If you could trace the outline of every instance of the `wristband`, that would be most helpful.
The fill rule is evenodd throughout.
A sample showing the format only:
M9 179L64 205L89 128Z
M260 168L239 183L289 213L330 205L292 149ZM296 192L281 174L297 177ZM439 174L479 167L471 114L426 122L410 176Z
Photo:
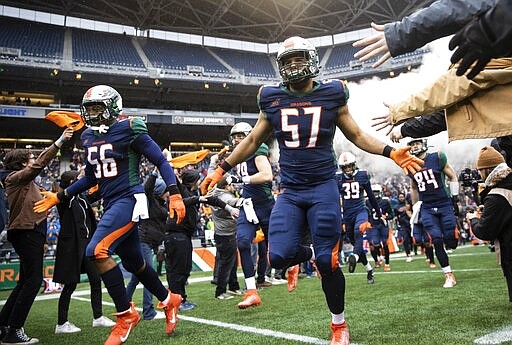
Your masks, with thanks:
M180 194L179 190L177 186L178 185L172 184L167 187L167 191L171 194L170 195Z
M451 195L453 196L457 196L459 193L459 183L456 181L450 181L449 183L449 187Z
M250 176L243 176L242 178L242 182L245 184L250 184Z
M392 146L386 145L383 150L383 151L382 155L389 158L390 157L390 153L395 149Z
M220 168L224 170L224 172L226 172L230 171L233 167L225 160L220 164Z

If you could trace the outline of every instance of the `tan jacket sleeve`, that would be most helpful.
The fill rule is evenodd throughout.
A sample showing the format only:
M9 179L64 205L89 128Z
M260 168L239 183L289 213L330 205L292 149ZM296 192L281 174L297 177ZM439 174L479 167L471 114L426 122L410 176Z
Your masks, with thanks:
M401 123L410 118L421 116L429 115L436 111L445 109L460 102L465 99L480 91L494 87L495 85L512 83L512 58L504 58L491 60L484 70L472 80L463 76L461 77L456 76L456 68L452 67L449 71L428 87L416 94L412 95L403 102L390 106L389 111L392 121L394 125Z

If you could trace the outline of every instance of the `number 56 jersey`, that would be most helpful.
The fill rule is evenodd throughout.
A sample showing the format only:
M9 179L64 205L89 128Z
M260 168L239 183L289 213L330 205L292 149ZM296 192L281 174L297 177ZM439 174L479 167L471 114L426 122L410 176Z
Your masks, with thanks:
M258 105L263 115L272 124L280 151L279 163L281 171L281 180L284 185L289 185L298 187L322 183L329 179L333 179L336 171L336 157L333 147L333 140L336 128L336 120L340 108L346 104L348 99L348 91L343 83L339 80L330 80L319 82L315 82L312 90L304 94L294 94L283 85L275 86L263 86L258 96Z
M428 153L423 160L425 162L421 170L413 174L409 173L409 176L417 187L419 194L419 198L423 203L425 205L436 207L442 206L451 203L450 195L448 189L446 188L445 175L443 171L447 163L447 158L444 152L438 151L439 152Z
M97 180L100 193L107 203L114 200L132 195L136 193L144 193L144 189L140 183L139 170L139 165L141 154L135 150L132 143L140 134L147 133L147 129L145 124L141 119L135 118L119 121L110 126L107 133L101 134L89 128L83 132L81 137L83 146L86 152L86 175Z

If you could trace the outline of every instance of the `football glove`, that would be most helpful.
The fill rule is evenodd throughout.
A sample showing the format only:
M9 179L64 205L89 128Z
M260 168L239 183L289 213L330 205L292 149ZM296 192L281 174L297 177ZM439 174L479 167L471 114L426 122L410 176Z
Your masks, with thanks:
M424 161L410 154L409 151L411 148L411 146L407 146L402 148L397 149L393 149L390 153L390 157L397 165L401 167L407 176L409 172L414 175L417 171L422 170L420 165L424 165Z
M209 190L213 189L214 186L220 181L225 172L224 168L218 167L213 173L208 175L203 181L200 186L201 192L202 195L206 195Z
M261 242L265 239L265 236L261 227L256 231L255 236L252 242L253 243L255 244Z
M168 202L169 213L169 217L173 220L176 214L176 225L182 222L186 214L186 209L181 195L178 190L176 185L172 185L168 187L170 194Z
M59 197L58 193L55 193L46 191L42 191L40 192L44 199L40 200L35 203L33 208L34 212L39 213L45 212L46 211L52 207L60 203L62 201Z

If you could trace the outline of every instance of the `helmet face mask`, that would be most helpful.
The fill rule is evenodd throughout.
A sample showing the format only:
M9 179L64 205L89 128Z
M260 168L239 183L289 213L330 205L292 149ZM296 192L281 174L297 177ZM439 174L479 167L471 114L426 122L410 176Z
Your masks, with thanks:
M371 186L372 191L377 199L380 199L382 196L382 186L378 184L375 184Z
M358 172L358 168L356 163L356 159L354 155L350 152L343 152L339 157L338 161L338 165L341 170L346 178L351 178Z
M277 63L279 71L285 85L290 84L299 84L310 78L315 77L319 72L319 58L315 47L308 41L298 36L294 36L284 41L279 47L277 57Z
M231 142L233 146L235 146L242 140L249 135L249 134L252 130L252 126L248 123L244 122L239 122L232 127L230 133Z
M427 151L428 149L427 139L413 139L407 143L408 146L412 146L409 152L414 156L418 156ZM421 144L421 146L420 146L416 144Z
M98 85L87 90L83 97L80 109L81 109L81 115L87 125L90 126L111 125L122 111L122 99L119 93L111 87L106 85Z

